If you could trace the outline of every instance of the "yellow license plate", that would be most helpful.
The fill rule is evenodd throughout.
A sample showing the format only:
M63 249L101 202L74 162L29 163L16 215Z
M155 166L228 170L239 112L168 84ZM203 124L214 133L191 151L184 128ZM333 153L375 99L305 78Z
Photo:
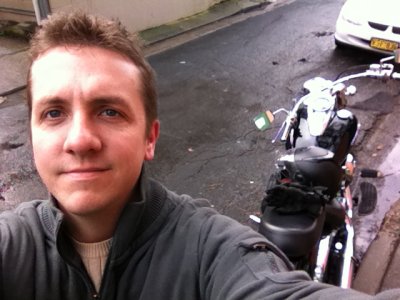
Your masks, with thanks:
M371 47L383 50L392 51L398 48L398 43L396 42L385 40L374 38L372 38L370 42L370 45Z

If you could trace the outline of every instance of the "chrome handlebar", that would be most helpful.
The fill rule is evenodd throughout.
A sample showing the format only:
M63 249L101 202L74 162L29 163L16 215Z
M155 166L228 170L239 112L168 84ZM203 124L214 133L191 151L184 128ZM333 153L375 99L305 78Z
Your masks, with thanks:
M400 51L394 56L388 57L381 60L379 64L370 64L369 69L363 72L346 76L332 82L330 86L326 88L331 90L337 85L356 78L362 78L385 79L389 79L400 80L400 73L394 71L394 65L386 63L384 62L395 59L396 63L400 62ZM284 109L279 109L272 114L284 111L288 114L285 120L282 124L275 137L272 141L273 144L281 135L280 141L286 141L290 133L291 126L293 122L297 116L297 112L299 108L303 103L307 95L302 97L297 101L292 110L288 111ZM284 132L281 134L282 130Z

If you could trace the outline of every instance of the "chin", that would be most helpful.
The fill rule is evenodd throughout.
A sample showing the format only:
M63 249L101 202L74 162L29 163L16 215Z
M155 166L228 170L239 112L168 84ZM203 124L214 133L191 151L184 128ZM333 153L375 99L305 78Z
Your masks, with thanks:
M112 202L104 197L100 198L97 196L102 193L94 193L81 192L79 193L74 193L70 194L66 197L61 196L56 198L61 209L65 214L71 214L75 215L84 216L93 215L97 213L103 213L107 210L112 206Z

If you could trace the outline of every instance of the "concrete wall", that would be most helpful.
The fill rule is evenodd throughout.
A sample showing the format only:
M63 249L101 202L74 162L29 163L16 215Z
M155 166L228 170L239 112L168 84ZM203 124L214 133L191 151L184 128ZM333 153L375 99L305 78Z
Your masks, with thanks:
M52 11L66 11L78 8L94 13L104 15L108 17L114 17L119 18L124 25L131 31L138 31L146 29L175 21L179 19L193 15L203 11L215 4L224 0L115 0L111 1L103 0L50 0L50 6Z
M225 0L49 0L50 8L52 12L59 11L66 11L79 8L90 12L120 19L127 28L132 31L138 31L158 26L191 16L206 10L210 7ZM33 4L33 0L0 0L0 20L29 21L36 21Z
M12 20L20 22L23 21L35 21L35 15L32 0L0 0L0 20Z

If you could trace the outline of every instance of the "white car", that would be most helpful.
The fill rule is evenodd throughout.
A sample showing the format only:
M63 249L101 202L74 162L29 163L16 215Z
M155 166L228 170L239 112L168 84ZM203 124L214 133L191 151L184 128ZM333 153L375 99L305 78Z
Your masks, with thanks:
M393 50L399 48L400 42L400 0L347 0L343 5L336 23L335 42L337 46L349 45L385 54L391 54Z

